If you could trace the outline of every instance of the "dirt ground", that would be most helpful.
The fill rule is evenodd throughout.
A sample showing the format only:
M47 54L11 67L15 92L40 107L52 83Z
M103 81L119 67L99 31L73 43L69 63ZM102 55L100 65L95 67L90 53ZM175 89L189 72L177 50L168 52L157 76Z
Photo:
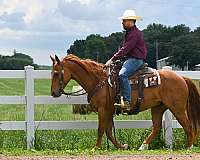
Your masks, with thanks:
M188 155L117 155L109 156L111 155L93 156L29 156L0 156L0 160L200 160L200 154L192 154Z

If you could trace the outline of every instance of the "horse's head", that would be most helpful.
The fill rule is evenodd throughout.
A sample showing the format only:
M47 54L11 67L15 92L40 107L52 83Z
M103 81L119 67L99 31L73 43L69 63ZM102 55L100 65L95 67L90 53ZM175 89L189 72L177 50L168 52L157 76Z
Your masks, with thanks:
M51 55L50 57L53 63L52 68L52 75L51 90L51 94L53 97L57 97L61 96L65 87L71 78L71 74L70 70L65 67L64 66L63 61L59 61L61 60L55 55L55 57L54 59Z

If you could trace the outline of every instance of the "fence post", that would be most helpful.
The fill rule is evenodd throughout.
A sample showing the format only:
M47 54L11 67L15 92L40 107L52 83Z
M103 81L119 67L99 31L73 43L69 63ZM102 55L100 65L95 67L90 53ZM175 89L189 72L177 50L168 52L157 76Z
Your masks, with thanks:
M166 110L163 116L164 124L164 129L165 143L167 147L167 148L171 150L173 146L173 137L172 122L172 114L170 110L168 110L170 109ZM172 70L172 67L168 66L165 66L161 69L167 69Z
M35 128L34 119L34 67L32 66L25 66L25 88L26 106L25 115L26 123L26 127L27 145L27 149L29 149L34 148L35 134L34 126Z

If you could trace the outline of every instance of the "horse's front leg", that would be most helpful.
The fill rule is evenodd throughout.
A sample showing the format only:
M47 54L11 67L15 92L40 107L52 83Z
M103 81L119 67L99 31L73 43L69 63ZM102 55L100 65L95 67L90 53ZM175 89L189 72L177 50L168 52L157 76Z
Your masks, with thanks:
M113 144L116 148L123 149L128 149L128 144L122 144L117 141L113 136L112 131L114 122L113 121L113 115L108 116L111 117L108 122L108 126L106 134L109 139Z
M103 107L98 110L98 118L99 122L98 131L98 135L97 142L95 148L99 148L101 147L102 137L105 131L106 131L106 134L108 138L113 144L116 148L123 149L128 149L128 145L126 144L122 144L117 141L113 136L112 132L113 124L113 116L111 108L107 109L109 110L105 110L105 108L104 108Z
M107 127L107 123L106 125L107 122L106 117L107 119L104 107L100 107L102 108L98 108L98 134L97 141L95 147L96 148L101 148L102 138L103 135Z

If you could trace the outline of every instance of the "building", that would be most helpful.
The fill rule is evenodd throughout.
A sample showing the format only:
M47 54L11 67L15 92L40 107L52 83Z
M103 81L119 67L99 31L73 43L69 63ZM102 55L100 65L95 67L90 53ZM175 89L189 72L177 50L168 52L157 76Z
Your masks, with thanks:
M181 68L177 66L173 65L169 65L168 59L170 58L168 57L167 57L157 60L157 69L162 69L162 67L167 66L171 66L172 68L172 70L181 70ZM186 66L185 65L184 70L188 70L188 67ZM200 69L200 65L199 63L199 67Z
M157 69L162 69L162 67L167 66L170 64L166 61L170 58L168 57L167 57L157 60Z
M195 70L200 71L200 64L196 64L198 65L195 65Z

